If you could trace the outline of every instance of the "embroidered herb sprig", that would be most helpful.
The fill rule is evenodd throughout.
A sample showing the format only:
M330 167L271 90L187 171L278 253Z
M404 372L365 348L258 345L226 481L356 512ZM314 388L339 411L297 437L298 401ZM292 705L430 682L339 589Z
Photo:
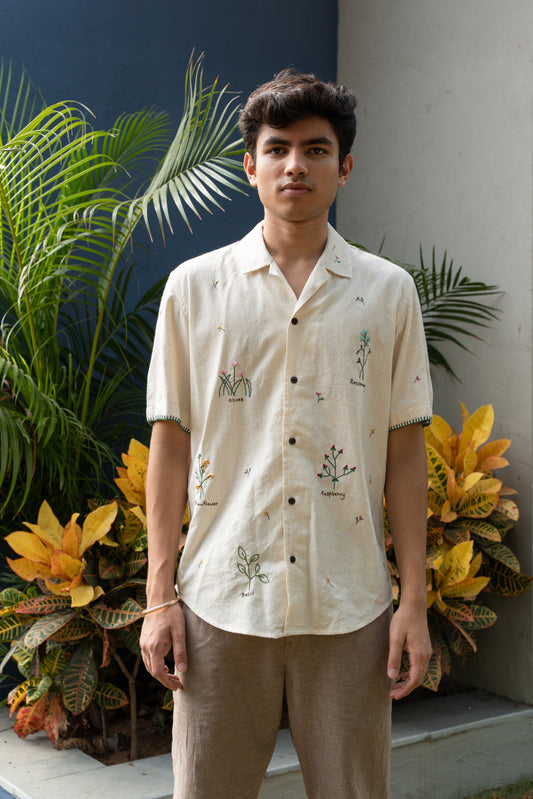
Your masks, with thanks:
M333 484L337 483L343 477L353 473L357 468L346 465L341 468L338 463L338 460L343 453L343 449L336 450L336 446L332 444L330 452L331 453L323 455L325 460L322 466L323 472L316 474L320 478L327 477L331 478Z
M256 578L263 583L269 583L269 577L261 572L261 566L259 562L260 555L257 553L248 558L247 554L243 547L239 545L238 550L238 554L243 563L237 563L237 568L248 580L248 591L251 590L252 581Z
M355 354L359 356L356 361L360 367L359 376L360 380L365 378L365 366L371 353L370 344L370 336L367 329L360 332L360 345Z

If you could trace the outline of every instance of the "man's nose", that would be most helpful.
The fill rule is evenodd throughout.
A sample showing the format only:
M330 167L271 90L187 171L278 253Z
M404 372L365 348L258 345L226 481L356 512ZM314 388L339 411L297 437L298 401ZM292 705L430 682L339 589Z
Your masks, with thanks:
M307 174L307 169L303 155L299 150L292 150L289 154L285 166L285 171L287 175L302 175Z

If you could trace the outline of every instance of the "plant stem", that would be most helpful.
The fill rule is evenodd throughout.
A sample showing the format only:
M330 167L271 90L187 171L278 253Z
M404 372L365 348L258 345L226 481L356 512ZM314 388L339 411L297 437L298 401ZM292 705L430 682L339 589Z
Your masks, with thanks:
M138 736L136 679L140 665L141 660L141 656L137 655L134 667L131 673L128 670L119 654L113 649L112 654L128 682L128 691L130 702L130 761L138 759Z

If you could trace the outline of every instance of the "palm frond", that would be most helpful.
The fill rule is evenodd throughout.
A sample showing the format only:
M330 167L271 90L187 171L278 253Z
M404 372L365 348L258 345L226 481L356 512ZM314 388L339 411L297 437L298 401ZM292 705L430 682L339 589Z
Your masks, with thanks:
M433 248L431 266L426 266L421 246L419 250L420 265L414 265L388 258L392 262L402 267L411 274L416 287L420 303L430 363L443 368L457 380L457 376L443 352L435 345L439 342L452 344L466 351L470 351L462 339L468 337L483 340L477 331L481 328L488 328L491 322L499 318L500 309L479 299L503 294L496 285L490 285L480 281L474 281L463 275L462 267L455 267L453 260L448 260L447 252L444 253L441 263L437 263L435 248ZM369 252L366 247L350 242L361 250ZM382 254L383 240L377 253L382 257L387 257Z

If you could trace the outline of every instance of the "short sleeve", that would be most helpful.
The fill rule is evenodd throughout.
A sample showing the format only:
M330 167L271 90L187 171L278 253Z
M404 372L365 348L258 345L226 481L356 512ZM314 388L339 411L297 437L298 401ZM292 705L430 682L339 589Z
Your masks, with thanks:
M430 424L432 416L432 391L426 343L419 301L414 282L407 273L403 273L401 300L397 307L397 312L392 371L392 382L389 430L394 430L415 423Z
M172 273L163 294L158 316L147 382L147 406L146 415L149 423L159 420L175 420L185 432L190 432L190 361L188 312L186 299L180 291L176 273Z

